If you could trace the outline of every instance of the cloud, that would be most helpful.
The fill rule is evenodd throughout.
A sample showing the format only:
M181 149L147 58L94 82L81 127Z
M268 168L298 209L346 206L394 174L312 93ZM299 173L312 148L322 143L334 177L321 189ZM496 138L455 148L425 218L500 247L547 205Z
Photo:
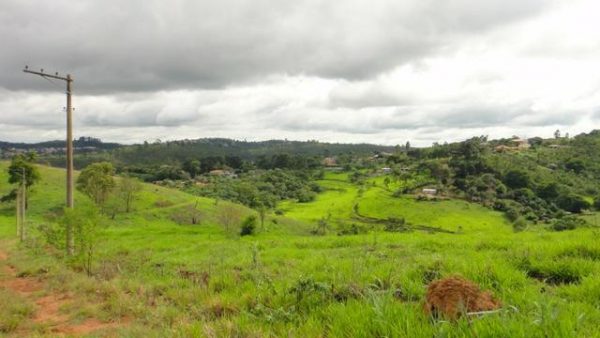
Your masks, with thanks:
M476 35L538 14L548 7L550 0L505 0L436 2L432 1L350 0L339 2L308 0L289 2L274 0L247 1L243 0L204 1L178 0L167 3L158 1L80 1L75 4L68 0L44 1L5 0L0 5L0 38L4 43L0 85L9 89L47 89L19 72L23 64L75 74L77 91L88 93L116 93L122 91L150 91L170 89L215 88L255 81L272 74L308 75L327 78L366 79L405 63L416 62L419 58L457 47L463 36Z
M212 137L229 137L252 140L278 138L395 144L411 141L414 146L456 140L483 134L505 138L514 134L550 136L556 128L574 133L600 127L600 24L594 15L600 8L594 0L561 0L417 1L367 0L327 1L224 0L217 2L178 0L169 2L151 1L28 1L7 0L0 3L0 37L4 45L0 68L0 139L27 141L64 137L64 84L53 84L21 72L23 64L74 73L75 135L97 136L111 141L138 142L143 140Z

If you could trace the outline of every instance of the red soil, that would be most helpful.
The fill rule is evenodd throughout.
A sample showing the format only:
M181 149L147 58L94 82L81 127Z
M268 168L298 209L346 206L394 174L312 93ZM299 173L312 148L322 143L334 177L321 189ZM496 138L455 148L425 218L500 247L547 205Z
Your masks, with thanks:
M42 280L31 277L20 278L16 277L16 270L10 266L6 265L3 267L8 277L0 281L0 288L6 288L13 291L35 302L37 309L32 320L34 323L48 325L51 331L58 336L78 336L87 334L98 330L105 329L116 328L128 322L126 319L123 323L112 322L108 323L102 322L94 318L90 318L79 324L73 324L69 323L70 317L66 314L60 313L60 308L73 301L72 297L66 294L51 293L42 297L36 297L35 293L44 289L44 284ZM0 264L7 260L8 256L6 252L0 250Z

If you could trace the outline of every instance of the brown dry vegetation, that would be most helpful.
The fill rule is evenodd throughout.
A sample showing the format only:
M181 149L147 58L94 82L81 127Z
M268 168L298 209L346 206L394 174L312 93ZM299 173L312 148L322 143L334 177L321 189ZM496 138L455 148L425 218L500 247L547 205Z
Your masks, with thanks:
M499 300L495 299L489 291L481 291L479 287L472 282L460 277L450 277L431 282L427 290L425 308L426 313L435 316L439 316L450 319L456 319L465 313L494 310L502 306Z

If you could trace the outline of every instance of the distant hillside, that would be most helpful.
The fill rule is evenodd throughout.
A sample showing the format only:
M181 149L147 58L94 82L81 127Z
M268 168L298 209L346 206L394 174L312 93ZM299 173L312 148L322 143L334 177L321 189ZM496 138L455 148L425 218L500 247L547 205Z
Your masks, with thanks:
M122 164L156 164L156 161L175 162L183 162L190 159L217 156L224 156L239 157L245 160L255 160L261 156L271 156L275 154L283 154L309 156L332 156L344 154L351 154L360 156L383 152L392 152L395 147L369 144L358 144L324 143L316 141L300 141L274 140L255 142L216 138L209 138L205 139L173 141L161 143L144 144L121 147L112 152L114 159Z
M66 147L66 141L62 140L54 140L50 141L46 141L37 143L17 143L2 141L0 141L0 149L9 149L32 150L36 150L48 148L57 148L61 149ZM94 148L98 149L107 150L114 149L121 146L120 144L116 143L106 143L97 138L87 137L80 137L74 141L74 147L79 148Z

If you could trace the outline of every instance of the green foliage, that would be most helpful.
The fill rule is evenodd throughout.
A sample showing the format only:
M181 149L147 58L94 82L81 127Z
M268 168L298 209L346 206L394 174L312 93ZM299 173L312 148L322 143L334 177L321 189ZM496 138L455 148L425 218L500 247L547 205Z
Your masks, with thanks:
M14 156L7 170L8 172L8 183L19 186L24 183L26 189L30 190L32 186L40 180L40 175L38 169L33 163L36 157L36 153L30 153L26 155L18 155ZM0 195L0 202L14 201L17 196L17 192L16 188L11 190L6 195Z
M513 223L513 229L516 231L522 231L526 229L527 227L527 222L524 217L519 217L515 219Z
M185 189L189 192L202 196L223 199L243 204L254 209L265 208L272 209L276 207L277 202L282 200L293 199L305 203L313 200L321 189L319 185L313 182L311 172L301 171L294 171L275 169L276 170L259 171L255 171L240 175L238 178L218 177L212 177L208 180L208 184L200 186L191 186Z
M577 228L578 227L585 225L585 221L579 218L572 216L565 216L554 221L552 225L552 229L556 231L572 230Z
M405 231L407 230L406 226L406 222L405 218L388 218L385 223L385 225L384 230L390 232L400 232Z
M511 170L505 175L504 179L504 183L510 188L514 189L529 188L531 183L531 180L527 172L519 170Z
M578 174L582 172L586 169L585 166L584 161L579 159L574 159L567 161L565 164L565 168L574 172Z
M124 212L128 213L132 210L134 202L139 196L139 194L142 189L141 182L134 178L126 176L122 178L117 186L117 194L124 207Z
M0 334L6 334L15 333L21 324L27 320L27 318L33 315L35 308L31 303L4 288L0 288L0 299L3 299L0 303Z
M93 274L93 262L95 257L101 229L104 225L104 221L98 209L92 206L79 206L73 209L65 208L64 213L59 222L66 229L69 225L74 229L75 239L75 255L73 259L74 263L79 266L90 276Z
M593 205L595 210L599 211L600 209L600 196L599 196L594 199L594 203Z
M242 209L237 206L230 203L220 203L217 207L217 220L227 233L231 233L239 226L243 213Z
M8 181L11 184L15 184L19 185L23 183L23 178L25 178L25 184L26 188L30 188L33 185L40 180L40 175L38 169L32 164L36 157L35 153L31 153L27 155L18 155L14 156L8 169L9 178Z
M254 215L248 215L243 221L241 225L240 235L243 236L253 235L255 231L257 224L257 217Z
M482 144L486 141L486 137L474 137L474 138L461 142L448 163L450 167L454 171L454 175L460 180L466 178L467 176L480 174L486 172L488 168L484 161L484 157L486 150L485 146Z
M599 245L590 239L597 235L597 229L582 226L567 232L548 232L533 224L521 232L515 232L500 212L463 200L450 198L434 203L416 202L413 196L392 197L381 183L385 177L370 177L360 198L357 194L358 187L348 182L347 173L328 173L317 183L325 189L311 203L284 200L278 207L285 212L270 229L255 234L251 240L238 238L241 220L254 211L222 200L215 206L214 199L200 198L155 185L145 185L132 211L100 228L101 246L96 246L92 278L62 267L52 247L11 249L11 262L21 273L41 278L52 290L67 290L83 302L61 308L61 313L75 320L84 316L118 323L123 317L128 319L127 325L111 327L106 333L118 336L213 336L384 337L466 337L470 336L545 337L596 336L599 317ZM455 322L437 321L423 314L422 305L428 281L450 275L460 275L489 290L505 304L501 312ZM64 171L42 167L42 186L30 213L31 222L54 222L47 216L64 203ZM454 230L461 226L461 234L414 231L409 234L382 231L357 219L352 207L357 204L361 215L380 219L404 217L407 223L420 224ZM337 231L319 236L305 236L322 215L331 226L342 229L342 223L370 230L351 236L338 236ZM204 215L201 226L183 226L171 221L171 215L197 202ZM15 236L10 206L0 206L0 244L4 250ZM224 232L219 221L219 207L231 205L239 209L242 216L234 226L235 236ZM21 299L2 292L0 306L0 322L6 319L2 307L24 304ZM19 314L14 322L31 323L31 312L16 310ZM507 197L498 199L507 205L527 209L520 203ZM86 197L78 193L76 206L85 205ZM35 331L23 332L20 325L16 332L24 336ZM8 177L3 169L0 179Z
M92 164L85 168L80 174L76 183L77 189L89 196L97 205L102 206L107 200L109 196L115 186L115 182L113 177L114 173L114 169L111 163L106 162Z
M587 200L580 196L575 194L570 193L566 195L559 196L556 202L558 206L562 209L570 212L579 213L584 209L588 209L592 206Z

